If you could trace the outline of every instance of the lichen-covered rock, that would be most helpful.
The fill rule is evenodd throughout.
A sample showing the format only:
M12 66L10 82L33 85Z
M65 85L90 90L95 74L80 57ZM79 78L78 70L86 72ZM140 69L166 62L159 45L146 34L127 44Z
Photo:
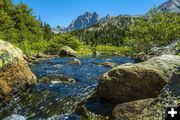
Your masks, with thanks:
M0 92L1 90L0 95L2 97L9 95L10 93L14 93L26 88L28 85L32 85L36 83L36 78L31 71L28 66L25 60L24 60L22 51L16 47L7 42L0 40Z
M165 86L158 97L158 98L155 99L151 104L151 105L146 108L142 113L141 117L138 119L147 120L163 120L165 117L165 106L168 105L180 105L180 66L178 69L178 72L175 72L169 83Z
M112 119L115 120L137 120L138 118L141 114L144 109L150 105L150 104L154 99L149 98L151 99L146 99L135 101L125 103L117 105L114 109L112 113Z
M158 96L160 92L167 83L172 76L173 72L177 70L178 66L180 66L180 58L179 56L169 55L164 55L159 57L153 58L145 62L136 64L128 64L119 66L114 68L108 72L104 74L99 82L98 90L98 94L99 94L101 98L117 104L136 100L150 98L154 98Z
M59 55L65 57L76 57L77 53L76 51L75 51L71 48L67 46L66 46L62 48L61 49Z

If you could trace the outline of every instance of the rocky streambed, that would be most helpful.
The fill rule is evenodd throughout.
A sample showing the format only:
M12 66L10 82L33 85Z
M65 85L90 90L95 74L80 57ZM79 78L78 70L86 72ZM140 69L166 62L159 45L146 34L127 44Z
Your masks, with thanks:
M175 55L168 54L150 58L144 62L134 64L134 60L129 58L119 57L90 57L78 58L56 57L41 61L31 64L31 68L28 67L21 50L17 48L9 43L0 40L0 119L9 120L25 120L27 119L40 120L105 120L109 119L116 120L155 120L164 119L165 115L164 108L167 105L180 105L180 57Z
M85 58L78 58L81 64L72 64L74 59L74 58L62 58L55 57L57 58L52 58L48 60L40 61L30 68L37 77L37 84L32 88L22 92L20 92L12 97L9 102L5 101L0 103L0 118L13 119L13 117L21 119L59 119L66 120L70 119L75 120L82 119L82 115L79 110L76 110L79 104L82 104L88 98L95 93L98 83L100 77L106 72L112 68L100 64L107 62L112 62L118 64L131 63L135 62L132 59L116 57L96 58L89 57ZM112 110L112 108L107 106L108 103L104 104L100 101L98 97L93 98L87 105L92 111L103 110L105 115L110 115ZM108 105L111 106L111 104Z

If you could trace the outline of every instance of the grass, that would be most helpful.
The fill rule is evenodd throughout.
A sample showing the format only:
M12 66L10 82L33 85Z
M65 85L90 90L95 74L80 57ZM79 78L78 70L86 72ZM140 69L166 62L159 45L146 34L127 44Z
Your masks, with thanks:
M130 47L124 46L118 47L114 46L100 45L96 47L96 50L102 53L107 54L115 54L124 55L128 52L132 50Z
M97 50L96 51L101 53L104 54L113 55L111 54L125 55L129 52L133 51L132 50L130 47L124 46L119 47L107 45L99 45L94 48L88 45L81 45L77 51L79 57L80 56L92 55L93 51L93 50Z
M90 46L88 45L81 45L77 51L76 51L79 57L80 56L92 55L93 52L92 51Z

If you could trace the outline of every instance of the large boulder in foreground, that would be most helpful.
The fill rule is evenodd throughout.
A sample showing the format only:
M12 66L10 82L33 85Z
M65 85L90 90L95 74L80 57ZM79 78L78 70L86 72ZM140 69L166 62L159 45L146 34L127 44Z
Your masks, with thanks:
M141 115L141 117L139 117L139 120L164 120L165 118L165 106L170 105L180 105L180 66L178 69L178 72L175 72L169 83L165 86L158 97L144 110L143 111Z
M65 46L61 48L59 55L63 57L76 57L77 53L76 51L75 51L71 48L67 46Z
M179 105L180 103L180 67L179 67L177 72L175 72L169 82L162 90L157 98L153 99L147 99L135 101L130 102L117 105L114 109L112 113L113 119L116 120L164 120L165 118L165 106L170 105Z
M136 64L127 64L116 67L104 74L99 82L98 91L99 96L103 99L111 102L116 104L143 99L150 98L154 98L158 96L160 92L167 83L172 76L172 75L177 69L179 65L180 67L180 58L179 56L169 55L164 55L162 56L153 58L145 62Z
M112 113L112 119L115 120L137 120L138 118L141 114L144 109L149 106L154 99L153 99L149 98L151 99L146 99L135 101L125 103L117 105L114 109Z
M0 40L0 98L2 98L10 94L11 93L15 93L21 90L26 88L27 86L32 85L36 83L36 78L31 71L28 66L25 60L24 60L22 51L16 47L7 42Z

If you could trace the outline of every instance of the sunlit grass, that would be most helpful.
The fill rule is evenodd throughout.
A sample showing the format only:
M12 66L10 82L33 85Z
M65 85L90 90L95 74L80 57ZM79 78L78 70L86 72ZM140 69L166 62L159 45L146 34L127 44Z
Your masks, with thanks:
M78 56L92 55L93 52L92 51L90 46L88 45L81 45L77 51Z
M120 54L118 55L122 54L125 54L130 51L133 50L129 47L125 46L118 47L114 46L100 45L96 47L96 50L102 53L113 54L113 53L116 54Z
M101 53L104 54L108 54L110 55L115 54L122 55L126 55L127 53L132 51L132 48L125 46L118 47L114 46L106 45L99 45L94 48L90 46L91 45L81 45L77 51L78 55L78 56L91 55L93 54L93 50L95 49L96 51Z

